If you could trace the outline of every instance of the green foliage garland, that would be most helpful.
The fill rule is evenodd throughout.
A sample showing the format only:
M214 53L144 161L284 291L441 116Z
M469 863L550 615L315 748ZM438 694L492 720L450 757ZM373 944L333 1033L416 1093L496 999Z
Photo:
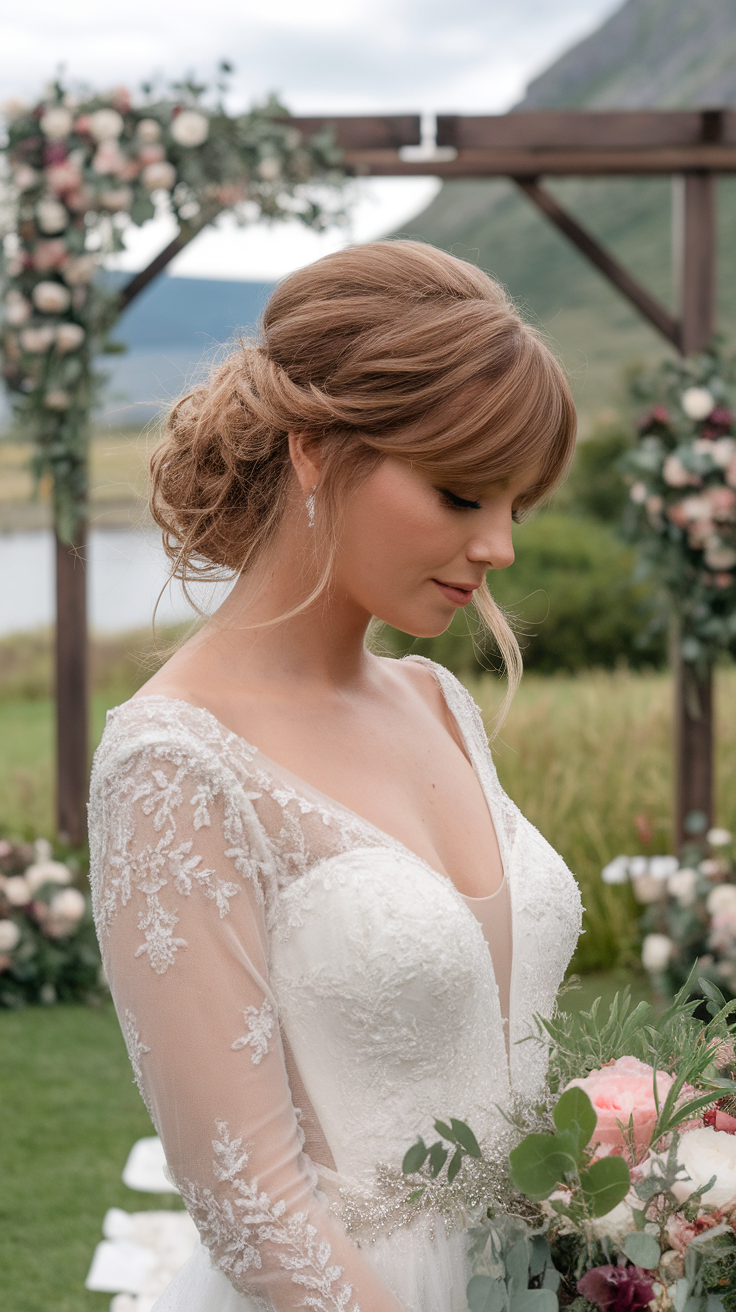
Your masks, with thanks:
M17 428L34 446L33 466L36 479L51 476L56 528L63 541L71 542L84 515L90 415L101 381L94 368L95 357L109 347L109 333L120 312L119 295L98 278L106 257L124 248L124 231L131 222L139 226L167 207L187 239L227 209L240 221L297 219L316 230L343 219L340 158L327 131L306 137L287 122L288 110L273 98L243 114L229 114L224 103L225 85L222 78L214 90L191 81L171 85L164 93L147 86L135 105L125 87L106 95L88 91L74 96L57 81L38 104L11 106L3 151L0 272L5 297L0 335L4 379L11 396Z

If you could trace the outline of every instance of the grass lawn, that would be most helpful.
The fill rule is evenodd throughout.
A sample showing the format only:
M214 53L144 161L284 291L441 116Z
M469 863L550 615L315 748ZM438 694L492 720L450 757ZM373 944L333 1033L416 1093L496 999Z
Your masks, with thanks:
M116 1205L128 1211L180 1207L177 1197L136 1194L121 1183L121 1172L133 1142L154 1132L135 1085L116 1016L110 1003L98 1009L67 1005L0 1013L0 1105L2 1109L2 1134L0 1140L0 1261L4 1307L10 1312L98 1312L108 1308L111 1295L87 1292L83 1284L107 1209ZM565 993L564 1005L569 1012L585 1008L600 994L609 1002L617 988L631 982L637 999L647 996L646 983L621 971L584 976L581 988Z
M136 1194L121 1183L121 1171L134 1140L154 1132L136 1088L112 1004L97 1009L69 1006L0 1012L0 1104L3 1110L0 1143L0 1264L3 1306L10 1312L99 1312L109 1307L111 1295L87 1292L83 1284L96 1243L101 1239L101 1223L107 1207L116 1206L132 1211L181 1205L176 1197Z

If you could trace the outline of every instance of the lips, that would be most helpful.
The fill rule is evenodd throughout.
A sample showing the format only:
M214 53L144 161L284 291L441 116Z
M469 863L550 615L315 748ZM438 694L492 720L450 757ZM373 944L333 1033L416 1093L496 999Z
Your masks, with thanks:
M455 583L447 583L434 578L433 581L446 598L456 605L461 606L465 606L472 600L473 594L479 585L475 584Z

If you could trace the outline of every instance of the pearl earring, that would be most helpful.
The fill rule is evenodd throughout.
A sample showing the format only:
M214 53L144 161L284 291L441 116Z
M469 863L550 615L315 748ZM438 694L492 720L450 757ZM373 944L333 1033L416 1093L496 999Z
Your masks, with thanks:
M315 495L316 485L313 485L307 498L305 503L308 514L308 525L310 529L314 528L315 522Z

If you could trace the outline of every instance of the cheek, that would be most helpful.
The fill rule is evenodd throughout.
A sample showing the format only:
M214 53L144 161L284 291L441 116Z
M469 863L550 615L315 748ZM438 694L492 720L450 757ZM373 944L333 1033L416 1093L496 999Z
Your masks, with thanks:
M417 569L426 569L437 554L441 556L448 529L442 523L430 491L424 490L409 497L404 488L395 486L388 480L376 479L359 492L348 514L341 555L363 574L379 569L386 579L392 576L398 581L402 575L413 575Z

